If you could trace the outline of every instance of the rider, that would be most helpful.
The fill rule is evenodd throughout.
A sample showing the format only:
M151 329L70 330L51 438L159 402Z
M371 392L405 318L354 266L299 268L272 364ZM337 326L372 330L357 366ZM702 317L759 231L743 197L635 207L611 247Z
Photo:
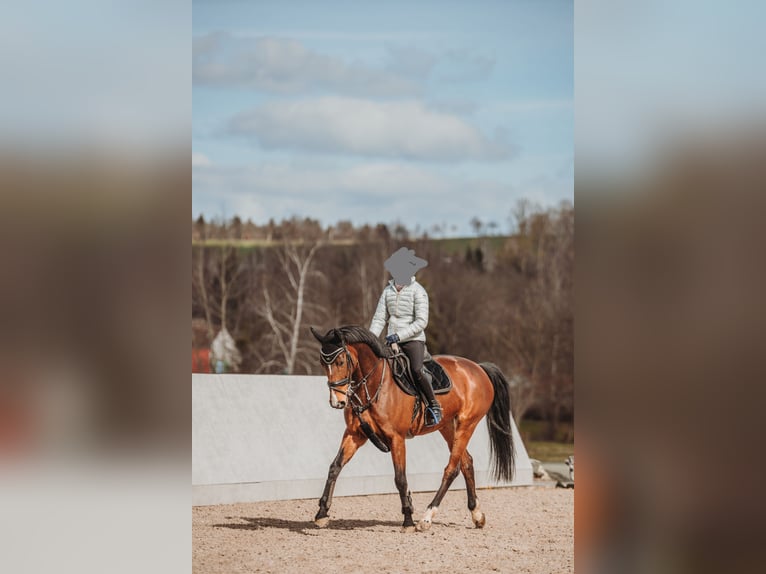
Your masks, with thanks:
M386 344L398 343L402 351L407 355L416 383L427 400L426 417L426 426L433 426L439 423L442 417L441 408L434 395L431 383L431 375L423 366L425 347L425 329L428 322L429 300L426 290L415 280L414 273L427 265L427 261L415 256L414 250L402 247L392 255L384 264L385 269L389 271L393 277L383 290L370 325L370 332L379 337L384 327L388 324Z

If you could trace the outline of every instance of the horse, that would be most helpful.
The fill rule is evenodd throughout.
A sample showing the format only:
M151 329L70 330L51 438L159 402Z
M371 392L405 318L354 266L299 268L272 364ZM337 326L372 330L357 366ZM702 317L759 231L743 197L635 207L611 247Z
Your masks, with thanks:
M403 518L402 532L428 531L443 498L460 471L466 482L468 508L475 528L484 528L486 518L477 501L473 460L466 447L478 423L486 414L494 476L498 480L512 480L515 460L511 421L508 382L499 368L491 363L477 363L461 357L437 354L434 358L450 376L453 386L447 394L437 395L444 416L438 425L426 427L423 414L414 415L415 398L402 391L392 378L391 352L367 328L351 325L331 329L323 335L311 326L310 331L322 345L320 359L326 373L332 408L343 409L346 426L337 455L330 465L327 480L314 521L319 528L328 527L334 487L341 470L368 439L384 451L390 450L394 469L394 481L400 497ZM412 520L413 506L406 475L406 438L428 434L438 430L447 443L450 453L439 488L418 524Z

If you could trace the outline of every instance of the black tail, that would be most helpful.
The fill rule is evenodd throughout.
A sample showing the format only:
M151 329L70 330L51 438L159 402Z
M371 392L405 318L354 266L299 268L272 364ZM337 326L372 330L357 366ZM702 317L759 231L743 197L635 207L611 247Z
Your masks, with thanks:
M491 363L481 363L480 365L488 375L493 385L495 394L493 402L487 415L487 425L489 433L492 458L493 473L496 480L512 481L515 465L515 453L513 439L510 409L510 402L508 382L499 368Z

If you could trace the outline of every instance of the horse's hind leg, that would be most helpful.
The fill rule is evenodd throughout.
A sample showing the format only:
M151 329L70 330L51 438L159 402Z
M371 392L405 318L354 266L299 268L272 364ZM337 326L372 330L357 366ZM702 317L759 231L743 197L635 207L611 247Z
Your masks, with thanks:
M423 518L418 524L418 529L422 531L430 528L433 519L444 496L459 472L461 463L471 436L476 425L475 422L465 426L459 426L455 429L450 448L450 459L444 471L441 485L434 498L427 508ZM448 436L449 432L442 433L450 444Z
M467 501L468 508L471 513L472 519L477 528L482 528L485 524L485 517L478 507L476 492L473 458L466 449L460 461L460 469L463 474L466 483ZM440 430L451 452L454 443L455 425L445 425Z
M461 460L461 468L466 484L468 510L470 510L472 519L476 528L482 528L485 524L485 515L479 508L476 493L474 470L472 457L466 449Z
M337 454L330 466L327 480L323 494L319 502L319 510L315 517L315 524L321 528L326 527L329 523L328 513L332 502L332 498L337 478L343 468L367 439L363 436L350 433L346 431L341 442L341 445Z

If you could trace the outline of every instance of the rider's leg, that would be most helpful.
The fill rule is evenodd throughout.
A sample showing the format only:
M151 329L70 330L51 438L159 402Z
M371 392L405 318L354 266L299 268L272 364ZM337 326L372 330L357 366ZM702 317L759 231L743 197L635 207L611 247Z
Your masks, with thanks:
M427 401L426 426L433 426L437 424L441 421L441 408L434 394L431 382L431 375L423 367L423 360L425 348L425 343L421 341L409 341L400 345L403 352L408 356L414 379Z
M426 422L426 426L433 426L441 422L442 416L441 407L435 397L432 385L432 375L422 366L420 370L416 372L418 376L416 378L420 387L428 400L428 405Z

